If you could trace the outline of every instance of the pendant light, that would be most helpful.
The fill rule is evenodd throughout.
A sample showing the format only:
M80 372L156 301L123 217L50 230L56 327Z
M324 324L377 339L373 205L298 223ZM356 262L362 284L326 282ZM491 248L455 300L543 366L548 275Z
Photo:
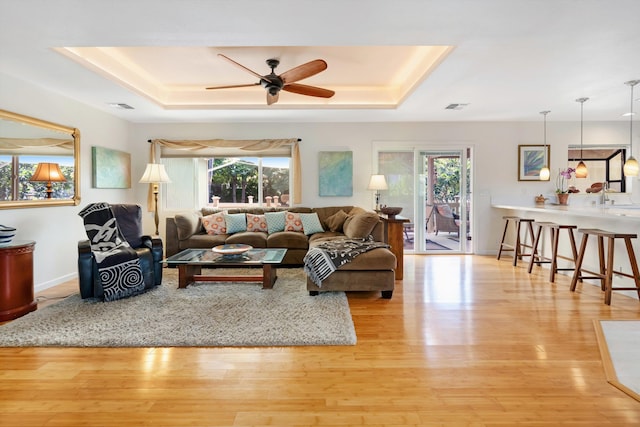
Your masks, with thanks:
M630 120L630 156L626 161L623 168L624 174L626 176L638 176L639 172L639 165L637 160L633 156L633 138L632 134L633 128L633 101L634 103L633 94L633 89L636 84L640 83L640 80L632 80L624 83L630 86L631 90L630 113L629 112Z
M583 160L583 107L584 103L590 98L579 98L575 101L581 103L581 122L580 145L580 161L576 167L575 178L586 178L588 175L588 171L586 165Z
M548 181L550 178L550 170L548 166L547 149L546 125L546 117L550 110L546 110L539 113L544 116L544 147L543 156L544 160L543 162L543 166L540 170L539 179L542 181Z

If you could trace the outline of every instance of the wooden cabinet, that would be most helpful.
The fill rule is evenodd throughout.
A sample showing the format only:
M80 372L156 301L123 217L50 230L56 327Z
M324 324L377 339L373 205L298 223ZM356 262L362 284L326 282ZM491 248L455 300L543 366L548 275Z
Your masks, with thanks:
M37 309L37 304L34 298L33 271L33 253L36 242L30 241L15 241L7 244L0 244L0 321L12 320Z
M385 225L385 242L391 246L390 250L396 256L397 262L395 273L395 280L403 280L403 264L404 244L404 240L403 236L404 226L403 224L409 222L408 218L397 216L390 218L385 215L380 215Z

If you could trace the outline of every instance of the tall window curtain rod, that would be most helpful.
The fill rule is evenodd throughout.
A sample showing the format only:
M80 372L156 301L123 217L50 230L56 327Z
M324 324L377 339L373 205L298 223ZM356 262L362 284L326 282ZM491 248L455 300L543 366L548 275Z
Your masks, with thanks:
M157 158L156 146L165 147L172 150L185 150L195 154L200 150L215 148L239 149L244 151L256 153L262 152L267 153L287 145L291 147L292 171L292 200L294 204L301 204L301 171L299 147L299 143L302 139L294 138L288 139L271 139L249 140L228 140L222 139L200 140L177 140L157 139L147 140L151 143L150 152L150 157L154 163Z

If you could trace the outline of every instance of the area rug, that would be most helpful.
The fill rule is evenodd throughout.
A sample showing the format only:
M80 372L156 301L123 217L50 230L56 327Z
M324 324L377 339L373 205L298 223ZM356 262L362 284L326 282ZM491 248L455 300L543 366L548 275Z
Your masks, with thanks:
M594 325L607 381L611 384L640 402L640 367L637 363L640 359L640 321L634 320L594 320Z
M141 347L212 346L288 346L311 345L354 345L357 341L346 295L342 292L325 292L313 297L307 293L303 269L278 269L278 278L273 289L262 289L259 283L197 283L184 289L177 289L177 269L164 269L163 284L144 294L112 302L103 302L92 299L82 300L79 295L73 295L57 303L30 313L0 327L0 346Z

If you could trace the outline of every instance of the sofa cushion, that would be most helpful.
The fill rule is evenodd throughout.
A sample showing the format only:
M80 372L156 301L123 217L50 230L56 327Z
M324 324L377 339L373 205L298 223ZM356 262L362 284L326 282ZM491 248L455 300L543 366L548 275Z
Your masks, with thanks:
M229 235L224 243L233 244L246 244L251 246L255 248L263 248L267 247L267 232L256 232L246 231Z
M304 249L308 249L308 240L307 236L300 232L296 232L282 231L283 232L270 233L267 238L267 247L272 248Z
M332 215L326 219L325 223L330 231L339 232L343 231L343 227L345 220L350 216L342 210L339 211Z
M174 218L176 226L178 238L180 240L184 240L195 234L199 233L202 229L201 215L197 212L187 212L189 213L176 214Z
M317 233L321 233L325 231L321 224L317 213L303 213L299 214L302 222L304 235L311 235Z
M285 227L285 221L286 211L282 211L280 212L266 212L265 216L267 224L268 233L271 234L277 232L284 231Z
M202 223L208 235L213 235L226 234L226 224L224 214L224 212L217 213L205 216L202 219Z
M246 231L247 227L246 217L244 213L237 213L233 214L225 213L224 217L227 229L227 233L230 234Z
M348 213L348 215L351 216L358 214L364 213L368 213L368 211L360 207L356 206L355 205Z
M267 232L268 230L265 215L260 215L247 213L246 215L247 227L247 231L254 232Z
M350 238L365 238L370 235L374 228L380 220L378 214L371 212L363 212L365 213L360 213L350 216L345 222L343 226L344 234Z
M314 235L309 236L309 247L312 247L322 242L335 239L336 237L340 237L345 238L344 234L340 232L329 231L325 231L321 233L312 234Z
M292 212L285 212L285 224L284 231L303 232L303 224L301 218L301 214Z

